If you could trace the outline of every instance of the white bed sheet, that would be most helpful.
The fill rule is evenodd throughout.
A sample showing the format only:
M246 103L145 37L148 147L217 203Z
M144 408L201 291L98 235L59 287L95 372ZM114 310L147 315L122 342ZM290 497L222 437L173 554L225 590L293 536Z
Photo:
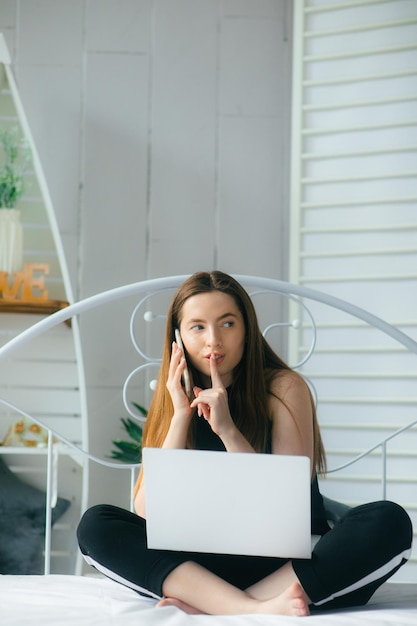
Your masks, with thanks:
M0 579L0 621L3 626L25 626L29 624L41 624L45 626L141 626L292 626L299 624L319 626L417 626L417 585L387 584L377 592L369 605L360 609L317 614L306 618L252 615L226 616L187 615L173 607L155 608L153 600L144 599L132 591L108 579L59 575L41 576L16 576L2 575Z

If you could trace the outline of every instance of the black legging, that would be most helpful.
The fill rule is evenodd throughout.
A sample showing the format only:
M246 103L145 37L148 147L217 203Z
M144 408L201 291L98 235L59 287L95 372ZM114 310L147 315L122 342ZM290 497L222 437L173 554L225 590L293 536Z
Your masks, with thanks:
M411 551L412 535L412 525L407 513L397 504L385 500L359 506L348 511L332 530L326 533L315 546L311 559L298 559L291 561L303 588L313 604L321 608L338 608L365 604L379 586L405 563ZM77 533L81 551L87 562L109 577L143 594L156 598L163 597L162 586L167 575L180 564L186 561L194 561L241 589L245 589L281 567L288 559L193 553L148 549L146 542L146 521L135 514L111 505L97 505L86 511L79 525Z

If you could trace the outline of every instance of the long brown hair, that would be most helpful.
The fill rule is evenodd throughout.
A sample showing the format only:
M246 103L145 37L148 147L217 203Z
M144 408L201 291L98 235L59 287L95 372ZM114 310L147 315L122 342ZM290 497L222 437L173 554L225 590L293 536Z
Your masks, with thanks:
M161 447L168 432L173 411L173 404L166 386L171 356L172 344L175 338L175 329L180 327L183 304L191 297L199 294L218 291L233 297L243 317L246 333L244 354L234 373L232 385L229 389L229 399L235 410L235 424L256 451L261 452L266 450L270 433L271 423L269 412L269 399L273 379L282 371L290 370L289 366L273 351L261 333L253 303L248 293L234 278L220 271L194 273L179 288L174 296L168 311L162 360L156 389L151 402L143 432L142 447ZM325 469L325 456L313 400L311 399L314 439L313 467L322 473ZM191 375L195 384L199 384L199 372L188 362ZM193 432L191 427L187 446L193 447ZM136 494L142 477L141 471L135 489Z

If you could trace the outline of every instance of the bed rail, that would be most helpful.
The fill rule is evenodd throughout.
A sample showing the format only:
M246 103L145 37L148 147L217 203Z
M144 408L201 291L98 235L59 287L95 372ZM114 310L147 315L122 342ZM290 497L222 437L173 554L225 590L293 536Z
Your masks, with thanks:
M305 303L309 300L342 312L378 330L399 344L408 352L417 355L417 342L406 333L373 314L353 304L325 293L302 286L272 279L242 275L234 276L246 287L254 300L273 294L278 294L297 306L301 312L298 316L290 320L287 305L277 307L279 319L267 322L263 331L266 336L278 328L308 331L310 338L309 346L303 348L303 356L294 365L304 376L303 369L315 352L317 340L317 329L315 315ZM0 348L0 366L18 349L55 326L85 312L105 305L110 302L133 296L141 298L131 314L130 327L132 343L143 362L127 376L123 391L123 398L126 409L135 420L139 417L130 410L126 391L132 377L144 368L158 364L156 359L148 355L146 350L142 348L134 333L135 321L143 312L143 321L148 322L162 315L149 310L142 311L154 295L174 289L186 279L185 275L149 280L122 286L97 294L75 303L45 318L22 332ZM127 471L130 475L131 494L139 464L127 465L98 458L73 443L25 410L8 401L0 398L0 403L8 407L14 412L30 419L48 431L46 499L46 521L44 574L50 573L51 544L51 527L52 511L56 497L56 477L54 455L59 454L63 447L82 459L81 464L89 461L119 470ZM387 444L417 424L416 418L406 424L400 426L359 454L354 455L349 461L330 469L328 473L335 473L352 465L380 449L382 462L381 473L382 497L387 498ZM260 308L270 313L269 304L261 303ZM315 393L314 383L306 377ZM132 500L129 505L132 510Z
M52 511L56 504L58 484L57 466L54 462L55 458L63 451L62 444L70 451L74 452L77 457L81 457L81 463L91 461L100 465L117 470L126 471L130 473L130 488L129 492L133 494L133 490L136 478L136 473L141 464L124 464L108 461L98 457L81 448L47 425L41 420L31 415L22 409L11 403L6 400L0 398L0 404L6 406L22 416L29 419L39 426L47 431L48 435L46 469L45 526L45 545L44 574L50 574L51 550L52 516ZM131 497L129 507L133 512L133 500Z

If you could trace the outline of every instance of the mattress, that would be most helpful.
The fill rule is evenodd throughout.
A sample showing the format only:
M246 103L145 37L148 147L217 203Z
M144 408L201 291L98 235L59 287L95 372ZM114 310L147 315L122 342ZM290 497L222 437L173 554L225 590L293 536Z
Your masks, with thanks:
M5 626L23 626L30 623L46 626L138 626L231 626L295 626L300 623L316 626L417 626L417 584L387 583L378 591L366 607L312 615L308 618L265 615L210 616L206 615L188 615L174 607L155 608L155 600L145 599L126 587L105 578L60 575L38 576L16 576L2 575L0 579L0 606L1 624Z

